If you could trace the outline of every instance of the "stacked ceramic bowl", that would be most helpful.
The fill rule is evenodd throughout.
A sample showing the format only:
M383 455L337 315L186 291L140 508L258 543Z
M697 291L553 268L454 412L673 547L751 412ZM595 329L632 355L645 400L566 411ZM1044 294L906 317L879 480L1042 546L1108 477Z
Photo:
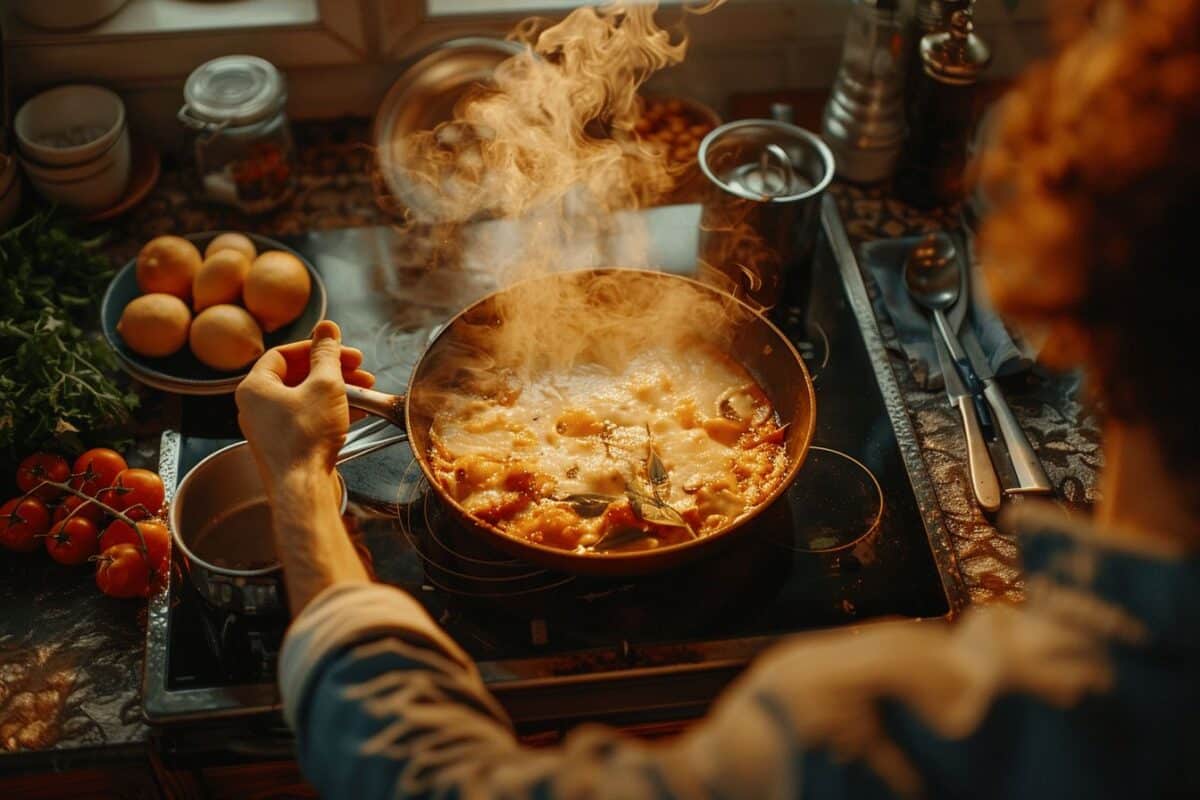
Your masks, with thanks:
M24 170L36 190L49 201L87 213L103 211L117 203L126 189L131 173L130 140L124 104L116 93L102 87L82 85L65 85L39 94L24 104L14 118L14 128Z

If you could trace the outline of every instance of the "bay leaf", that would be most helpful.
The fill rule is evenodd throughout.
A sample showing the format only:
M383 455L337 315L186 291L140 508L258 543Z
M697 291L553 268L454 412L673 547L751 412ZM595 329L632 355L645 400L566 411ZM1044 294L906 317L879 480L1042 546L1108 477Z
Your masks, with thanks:
M614 502L619 498L597 493L577 493L567 495L557 499L570 504L577 515L584 518L591 518L599 516Z

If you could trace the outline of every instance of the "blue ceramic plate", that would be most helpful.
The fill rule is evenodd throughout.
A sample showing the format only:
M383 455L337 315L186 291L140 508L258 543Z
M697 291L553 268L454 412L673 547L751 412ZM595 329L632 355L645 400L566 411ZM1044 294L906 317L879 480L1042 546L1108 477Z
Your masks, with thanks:
M194 357L187 346L166 358L150 358L135 353L126 346L115 328L126 305L141 293L136 281L135 260L131 260L114 277L103 297L101 308L101 325L106 341L115 352L121 364L133 377L150 386L174 393L200 395L226 394L233 392L248 368L234 372L218 371L206 366ZM296 321L270 334L263 334L266 348L309 337L313 327L325 316L327 305L326 289L314 266L298 252L272 239L251 233L246 233L260 253L269 250L281 250L296 255L309 271L313 283L307 307ZM184 236L202 251L220 232L206 232Z

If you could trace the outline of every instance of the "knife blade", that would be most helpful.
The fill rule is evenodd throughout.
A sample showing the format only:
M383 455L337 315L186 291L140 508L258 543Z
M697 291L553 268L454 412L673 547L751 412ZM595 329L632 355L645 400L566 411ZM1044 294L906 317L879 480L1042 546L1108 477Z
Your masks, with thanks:
M948 234L955 243L955 257L960 268L960 290L956 302L947 310L946 314L952 330L956 333L961 329L971 304L969 273L971 265L971 260L968 253L964 252L964 248L958 247L958 237Z
M988 404L984 396L984 388L981 380L974 373L958 339L958 333L972 305L969 276L970 262L968 250L970 243L952 232L944 232L940 235L951 245L951 256L958 266L960 289L956 302L943 312L950 331L942 333L946 337L945 344L951 356L950 361L969 390L976 410L976 416L988 442L996 440L996 433ZM935 320L935 339L938 326ZM946 369L943 362L943 374Z
M1012 493L1049 493L1053 491L1053 485L1046 474L1032 446L1007 402L999 385L994 379L994 373L989 360L985 355L972 324L966 324L960 334L960 340L976 374L983 383L984 393L1008 452L1017 480L1017 486L1008 490Z
M1001 494L998 479L989 454L973 401L973 396L967 389L944 342L935 335L934 344L942 370L950 404L958 409L962 422L967 447L968 463L973 492L981 507L989 511L994 511L1000 507Z
M994 379L995 372L992 368L990 361L984 353L977 335L972 325L966 325L960 333L960 340L976 374L983 381L989 381Z

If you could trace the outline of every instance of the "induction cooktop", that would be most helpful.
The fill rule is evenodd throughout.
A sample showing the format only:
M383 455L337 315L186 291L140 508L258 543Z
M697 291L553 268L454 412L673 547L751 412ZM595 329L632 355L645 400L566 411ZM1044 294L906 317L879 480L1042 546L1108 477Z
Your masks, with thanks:
M812 450L789 492L752 523L755 529L712 557L662 574L632 579L587 578L553 572L493 550L454 522L428 487L405 444L397 445L342 467L351 500L345 519L349 533L368 555L377 579L407 589L478 662L482 676L521 728L579 719L656 720L696 715L760 651L793 632L890 618L945 618L966 602L943 522L878 332L857 263L832 200L826 199L807 312L778 308L777 321L802 350L813 376L817 399L817 427ZM145 677L145 713L149 722L181 728L231 717L252 717L276 725L279 703L274 671L287 616L245 617L211 608L176 571L166 592L151 602ZM316 232L288 241L317 265L330 291L329 316L343 325L345 342L362 347L384 390L402 391L422 348L444 319L491 287L468 269L452 277L405 265L405 243L389 228ZM237 435L230 398L186 398L181 429L164 435L161 472L169 482ZM684 272L694 264L694 208L649 212L650 258Z

